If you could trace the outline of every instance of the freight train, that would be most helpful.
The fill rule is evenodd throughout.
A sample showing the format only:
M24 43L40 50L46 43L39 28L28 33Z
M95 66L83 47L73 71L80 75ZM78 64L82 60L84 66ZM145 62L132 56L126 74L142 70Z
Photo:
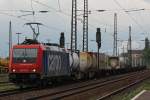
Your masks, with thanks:
M98 61L98 57L99 57L100 57L100 60L104 60L105 59L101 57L97 55L99 54L98 53L90 52L70 52L72 51L64 48L63 48L56 44L45 43L40 43L36 41L28 39L26 39L22 44L13 46L13 47L10 58L9 74L9 78L11 82L15 83L20 86L25 85L29 85L37 83L38 85L40 84L44 85L49 83L50 82L55 82L57 79L70 78L78 80L81 79L89 79L97 77L101 77L105 75L110 75L118 73L125 73L131 71L141 70L142 69L146 67L140 66L132 68L115 68L116 65L114 63L110 63L114 66L98 66L98 62L101 63L102 61Z

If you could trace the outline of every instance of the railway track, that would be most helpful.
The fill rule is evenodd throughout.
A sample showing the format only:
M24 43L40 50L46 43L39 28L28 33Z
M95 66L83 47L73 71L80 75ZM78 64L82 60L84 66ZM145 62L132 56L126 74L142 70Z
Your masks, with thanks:
M20 89L18 93L18 90L16 91L5 93L5 95L0 95L0 99L3 100L5 100L10 98L12 99L10 100L22 100L26 99L30 100L37 99L45 100L56 99L69 99L67 100L74 99L88 99L92 97L93 97L96 99L103 99L112 94L114 94L114 91L119 91L121 87L122 88L124 87L120 84L123 84L124 85L128 83L128 86L132 84L137 84L134 82L138 82L137 83L146 78L150 77L149 73L150 73L149 69L144 71L136 72L113 77L106 79L95 80L89 81L84 82L76 83L69 85L64 86L47 88L43 89L39 89L33 90L33 89L26 91L27 90L20 91ZM131 80L135 80L136 81L131 81ZM131 82L130 84L127 82ZM135 77L136 75L136 78L132 78ZM13 99L11 98L15 98L16 99ZM111 85L115 84L114 85L114 86ZM147 77L144 76L146 75ZM18 97L16 98L14 97Z
M86 85L82 85L84 86L80 85L79 87L74 87L59 91L54 93L50 93L45 95L39 96L32 98L31 98L27 100L37 99L35 100L39 99L43 99L46 100L50 99L54 100L65 99L70 100L77 99L75 100L80 99L81 99L81 100L86 98L87 99L88 99L95 96L96 98L96 94L97 94L97 98L96 99L100 100L106 98L111 95L128 87L138 83L143 80L149 77L150 77L149 71L144 71L142 72L138 72L133 74L129 74L123 77L121 77L117 79L112 80L104 82L96 82L92 84ZM97 90L97 93L96 92Z
M16 94L20 92L20 89L12 89L14 90L9 90L0 92L0 97L10 95Z

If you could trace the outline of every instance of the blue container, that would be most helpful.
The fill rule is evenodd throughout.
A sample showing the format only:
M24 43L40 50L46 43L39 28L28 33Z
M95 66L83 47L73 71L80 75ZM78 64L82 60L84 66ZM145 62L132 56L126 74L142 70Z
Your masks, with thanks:
M69 64L69 54L64 52L50 51L44 51L44 57L43 61L44 67L44 75L48 76L49 77L54 77L65 76L69 76L71 75L71 71L69 70L71 70Z

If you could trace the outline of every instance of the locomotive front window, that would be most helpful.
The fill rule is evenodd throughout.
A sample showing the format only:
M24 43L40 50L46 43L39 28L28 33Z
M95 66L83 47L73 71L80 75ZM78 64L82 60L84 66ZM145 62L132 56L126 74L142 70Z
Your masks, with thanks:
M26 48L20 49L16 48L15 50L14 48L13 55L13 62L16 63L35 63L36 62L37 54L37 49L33 48L30 49Z

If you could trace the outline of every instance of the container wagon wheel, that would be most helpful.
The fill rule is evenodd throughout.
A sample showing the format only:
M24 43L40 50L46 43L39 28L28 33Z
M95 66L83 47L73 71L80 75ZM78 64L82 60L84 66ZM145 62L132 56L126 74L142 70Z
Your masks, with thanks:
M89 79L90 79L94 78L95 74L95 72L89 72L88 75Z

